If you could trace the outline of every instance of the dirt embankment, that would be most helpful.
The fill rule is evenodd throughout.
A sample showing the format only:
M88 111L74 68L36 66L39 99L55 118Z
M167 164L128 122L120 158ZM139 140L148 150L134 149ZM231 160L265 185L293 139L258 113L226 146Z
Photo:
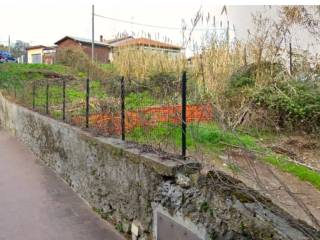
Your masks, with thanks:
M272 200L276 204L290 213L296 218L303 220L320 231L320 191L309 183L301 180L289 173L286 173L276 168L257 159L255 154L241 150L229 150L226 154L215 160L214 166L221 170L244 182L248 186L260 192ZM230 166L236 166L236 168L230 169Z

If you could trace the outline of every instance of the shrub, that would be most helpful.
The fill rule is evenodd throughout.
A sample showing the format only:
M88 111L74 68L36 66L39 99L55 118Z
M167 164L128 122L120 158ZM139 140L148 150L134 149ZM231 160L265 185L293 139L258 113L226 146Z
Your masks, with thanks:
M273 63L265 61L266 62L262 62L259 64L251 64L241 67L236 71L233 73L229 80L231 89L232 88L240 88L245 86L249 86L252 87L255 85L264 85L268 84L274 80L280 73L284 71L284 69L282 65L278 63Z
M255 104L265 107L270 111L274 112L279 116L278 123L281 128L296 128L310 132L319 130L320 126L320 89L311 83L291 80L291 81L284 82L266 87L257 93L255 97Z
M56 60L57 58L57 63L72 67L72 68L77 70L81 72L88 72L89 66L90 68L90 60L83 50L79 47L71 47L69 48L58 48Z
M240 88L246 86L253 86L255 83L254 79L253 79L249 77L247 77L241 76L241 77L233 79L230 83L231 83L231 87L234 88Z
M150 89L155 96L160 97L164 97L173 96L175 93L180 92L179 85L180 87L179 75L176 74L172 72L154 72L149 75L147 84L149 89Z
M252 64L242 67L233 73L225 90L222 95L224 98L224 106L223 111L224 117L230 127L235 127L240 125L244 127L251 127L268 130L280 129L285 130L292 130L297 129L309 132L317 131L320 127L320 88L317 82L310 80L305 80L289 79L282 65L277 63L263 62L260 65Z
M58 50L57 55L57 63L59 63L72 68L78 72L80 76L85 77L89 77L94 80L103 80L113 78L115 74L115 68L104 65L97 63L98 62L92 63L91 61L85 52L79 47L71 47L69 48L63 48Z

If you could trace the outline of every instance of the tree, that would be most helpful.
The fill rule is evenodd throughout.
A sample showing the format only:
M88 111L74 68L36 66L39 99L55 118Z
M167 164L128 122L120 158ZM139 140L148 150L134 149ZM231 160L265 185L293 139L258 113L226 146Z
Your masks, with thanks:
M29 43L24 42L20 40L17 40L13 46L11 50L13 56L16 57L20 57L20 56L25 54L26 52L26 48L30 46Z

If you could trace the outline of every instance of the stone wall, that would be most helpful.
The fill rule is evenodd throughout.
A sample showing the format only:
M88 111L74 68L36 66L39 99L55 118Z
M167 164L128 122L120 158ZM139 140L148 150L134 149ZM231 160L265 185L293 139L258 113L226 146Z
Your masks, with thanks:
M185 226L201 239L318 239L320 234L304 223L296 220L289 215L255 192L247 189L242 183L220 173L214 172L201 173L200 164L191 161L185 162L180 160L162 159L151 153L143 153L134 146L122 142L116 139L97 137L93 136L89 133L39 114L10 102L0 95L0 119L1 127L9 130L32 149L38 157L55 171L104 218L115 224L118 230L129 234L132 227L133 233L139 232L139 239L151 239L157 237L157 224L156 214L161 213L172 218L176 222Z

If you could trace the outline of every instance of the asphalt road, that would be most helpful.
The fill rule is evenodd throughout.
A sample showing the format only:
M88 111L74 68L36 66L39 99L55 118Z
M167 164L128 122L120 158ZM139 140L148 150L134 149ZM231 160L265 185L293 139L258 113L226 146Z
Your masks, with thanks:
M124 238L116 232L112 226L103 220L76 194L50 169L42 164L23 144L3 130L0 130L0 240L122 240Z

